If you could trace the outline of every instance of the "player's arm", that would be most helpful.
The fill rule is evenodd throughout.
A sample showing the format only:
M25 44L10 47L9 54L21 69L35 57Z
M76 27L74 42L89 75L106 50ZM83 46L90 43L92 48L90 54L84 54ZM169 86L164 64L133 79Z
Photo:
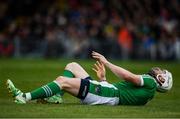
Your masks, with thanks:
M115 65L109 62L108 61L105 65L107 66L105 67L108 67L113 73L119 77L120 77L125 80L133 83L136 85L141 86L139 85L143 85L143 82L141 82L141 79L140 75L137 75L121 67Z
M136 85L141 86L139 85L143 85L143 80L142 80L140 75L133 74L133 73L121 67L115 65L111 63L102 55L98 53L93 51L92 53L92 57L96 59L102 63L113 72L113 73L119 77L120 77L125 80L133 83Z

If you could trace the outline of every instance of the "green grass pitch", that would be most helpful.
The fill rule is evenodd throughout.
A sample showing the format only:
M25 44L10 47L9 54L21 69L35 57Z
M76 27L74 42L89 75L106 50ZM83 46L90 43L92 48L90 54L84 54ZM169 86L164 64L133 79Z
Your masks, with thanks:
M77 99L68 94L64 94L64 104L37 104L33 102L23 105L14 104L13 99L6 88L5 82L8 78L12 80L16 86L25 92L30 91L49 82L53 80L58 76L62 74L64 68L67 63L73 60L45 60L39 59L35 60L9 59L0 59L0 117L62 117L73 117L77 118L86 117L92 118L95 117L99 117L103 118L106 117L110 118L117 117L180 117L180 63L176 62L161 62L139 61L124 61L126 62L118 61L114 61L114 63L130 70L135 73L145 73L149 68L154 66L158 66L169 69L172 72L174 80L174 84L172 89L169 93L165 94L156 93L154 99L144 106L105 106L101 105L93 106L81 105ZM97 78L95 74L91 69L95 60L74 60L81 64L93 78ZM111 82L117 82L119 79L115 76L107 69L107 79Z

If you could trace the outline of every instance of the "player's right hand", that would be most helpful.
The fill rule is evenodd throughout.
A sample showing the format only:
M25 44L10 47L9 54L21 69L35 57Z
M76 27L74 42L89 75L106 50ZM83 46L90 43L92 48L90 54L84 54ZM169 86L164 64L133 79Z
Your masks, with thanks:
M97 76L101 81L105 81L106 79L106 75L105 77L106 73L106 70L103 63L102 63L98 61L94 64L94 68L91 69L94 70L96 72Z
M92 51L92 57L99 61L100 62L104 64L107 64L108 62L106 58L102 55L101 54L94 51Z

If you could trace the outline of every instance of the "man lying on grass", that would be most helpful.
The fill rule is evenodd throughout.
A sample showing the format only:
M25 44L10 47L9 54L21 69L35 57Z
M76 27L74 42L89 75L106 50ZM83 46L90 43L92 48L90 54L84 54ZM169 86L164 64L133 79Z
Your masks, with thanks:
M33 91L26 93L24 93L20 90L16 88L10 80L7 80L7 86L10 91L13 95L16 103L24 104L32 100L45 98L53 96L57 94L62 95L66 92L80 99L83 104L94 105L100 104L109 105L144 105L154 97L156 90L162 92L166 92L171 89L173 81L172 82L172 77L171 73L166 70L163 70L157 67L153 68L146 74L141 75L137 75L121 67L115 65L111 63L102 55L96 52L92 52L92 57L98 60L93 69L97 74L99 81L93 80L83 68L78 64L74 62L69 64L65 67L64 76L60 76L53 81ZM106 74L105 67L109 68L114 74L125 80L120 82L111 84L107 82L105 74Z

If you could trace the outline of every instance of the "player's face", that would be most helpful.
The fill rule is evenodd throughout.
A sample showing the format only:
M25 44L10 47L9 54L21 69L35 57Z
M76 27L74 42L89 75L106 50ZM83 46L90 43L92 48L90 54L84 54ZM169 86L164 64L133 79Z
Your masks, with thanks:
M165 81L165 79L161 76L163 75L158 75L158 77L157 77L159 82L162 83L166 82Z
M161 69L158 67L154 69L156 73L157 77L158 80L157 80L160 85L165 82L165 80L162 75L165 74L166 74L166 70L165 69Z

